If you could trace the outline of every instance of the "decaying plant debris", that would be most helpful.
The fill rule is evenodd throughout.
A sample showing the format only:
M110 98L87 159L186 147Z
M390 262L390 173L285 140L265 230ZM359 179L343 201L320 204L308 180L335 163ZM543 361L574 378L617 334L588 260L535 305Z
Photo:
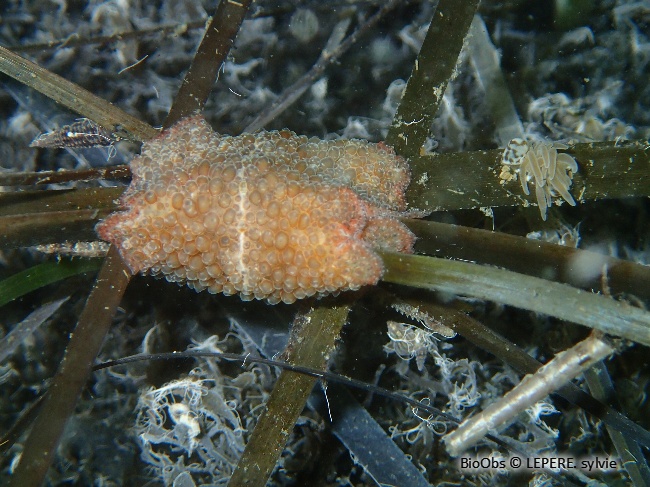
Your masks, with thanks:
M125 288L129 277L113 280L125 268L112 249L102 272L111 279L93 290L97 306L80 312L92 281L83 277L56 290L45 288L4 307L2 325L7 332L43 303L70 295L50 323L42 324L2 368L4 430L21 416L55 373L74 323L104 312L108 335L98 359L187 348L273 355L287 361L335 371L397 390L442 410L450 417L436 417L381 398L343 396L317 386L306 409L300 414L315 380L287 372L273 387L275 371L259 364L246 369L212 361L127 365L95 373L68 424L47 479L52 484L68 482L138 485L148 482L179 485L221 484L242 485L245 467L259 462L271 469L278 461L255 446L274 441L280 460L270 482L289 486L320 477L324 484L365 484L394 475L411 486L460 481L466 476L440 446L440 438L469 415L489 405L535 368L515 346L480 326L488 325L543 362L583 339L589 330L546 316L545 312L648 345L646 294L636 288L648 277L645 268L616 258L647 264L648 128L647 92L648 10L643 4L619 1L585 2L583 10L544 10L518 2L483 2L478 10L502 59L478 64L467 33L473 12L471 2L389 2L394 11L374 28L363 23L381 10L372 2L343 3L327 11L312 3L257 3L249 13L214 86L197 87L189 74L179 96L175 96L214 6L197 1L143 6L112 2L61 6L57 13L28 5L3 7L0 43L131 113L98 109L90 96L80 104L96 107L96 114L81 113L123 140L108 148L69 152L29 148L31 139L79 118L4 76L0 148L6 192L2 197L3 277L48 258L31 250L8 250L30 244L49 244L56 226L73 242L93 236L92 223L112 210L120 188L85 189L97 183L77 182L78 191L55 195L56 184L37 194L9 173L64 169L79 170L80 181L105 177L104 165L126 163L138 149L136 144L198 107L219 132L237 134L267 109L285 89L343 44L349 50L309 82L307 91L264 128L288 128L321 138L356 137L391 143L413 164L410 207L433 212L433 221L500 230L504 238L484 236L499 264L531 277L421 256L385 255L386 280L403 286L372 288L330 300L271 307L243 303L236 298L210 298L145 278L134 278L123 299L110 287ZM645 346L634 345L586 378L595 397L608 403L607 368L621 403L598 419L555 398L538 405L498 434L512 451L532 455L557 452L618 457L626 450L638 459L648 451ZM510 125L519 116L523 138L557 142L580 166L570 190L577 207L551 206L545 224L517 181L500 178L504 127ZM506 234L550 239L593 251L558 252L540 243L535 263L506 250ZM428 329L426 323L391 310L399 298L433 317L462 336L448 339ZM650 482L646 463L640 461L627 469L594 474L607 485ZM529 472L532 484L588 481L583 472L561 473ZM1 474L10 480L22 447L37 455L23 437L11 448ZM562 297L555 308L540 306L545 280L568 282L587 291L552 283L547 288ZM425 222L407 223L420 238L415 250L433 256ZM470 475L471 482L509 483L509 473L491 471ZM595 408L592 397L568 387L559 392L587 410ZM345 420L361 427L373 446L351 439ZM494 94L505 91L514 99L507 109L495 111ZM207 35L196 59L210 59L216 49ZM183 94L203 92L208 102L180 104ZM287 413L281 428L265 427L286 406ZM64 86L45 71L34 71L36 80ZM464 233L456 243L449 235L444 245L461 248L471 239ZM615 320L597 324L601 304ZM590 296L594 309L580 307L591 290L604 296ZM290 407L278 390L296 390ZM313 340L320 325L328 329L323 343ZM83 385L86 371L65 363L62 369L78 369L77 378ZM483 261L480 249L459 258ZM90 344L83 365L89 368L95 356ZM395 443L413 459L388 452ZM490 454L495 444L483 443L477 453ZM271 411L254 428L264 403ZM331 347L346 321L336 353ZM467 277L473 268L481 278L473 282ZM611 442L602 425L615 429ZM424 48L407 83L422 42ZM486 278L485 290L471 289ZM30 444L46 437L38 430ZM327 396L330 410L317 403ZM346 44L355 28L362 33Z

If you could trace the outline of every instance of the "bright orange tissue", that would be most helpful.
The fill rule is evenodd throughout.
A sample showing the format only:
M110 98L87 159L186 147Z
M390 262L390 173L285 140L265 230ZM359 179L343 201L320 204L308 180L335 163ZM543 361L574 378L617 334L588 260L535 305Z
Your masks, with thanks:
M115 244L132 271L164 275L168 281L185 283L197 291L205 289L212 293L239 294L243 300L265 299L270 303L291 303L304 297L358 289L361 285L376 284L383 272L383 264L375 249L411 252L415 236L397 219L406 208L404 194L410 178L408 164L389 147L357 140L324 141L297 135L289 131L262 132L233 137L216 134L202 117L196 116L184 120L143 145L141 154L131 162L133 180L119 201L127 210L112 214L95 227L101 238Z

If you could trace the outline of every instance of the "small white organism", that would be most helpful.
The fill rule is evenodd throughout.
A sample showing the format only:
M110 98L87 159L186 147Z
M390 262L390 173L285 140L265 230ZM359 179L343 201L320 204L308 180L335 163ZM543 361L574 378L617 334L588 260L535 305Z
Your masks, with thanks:
M388 353L395 353L402 359L408 361L414 357L419 371L423 371L425 361L428 354L434 355L437 351L436 341L431 332L415 326L393 321L387 321L389 342L384 346L384 350Z
M575 226L568 225L560 222L558 228L549 228L544 230L531 232L526 235L526 238L534 240L539 240L558 245L574 248L578 248L581 239L580 232L580 222Z
M540 141L529 142L518 137L510 141L503 153L502 162L505 166L516 166L522 189L526 195L531 194L527 183L534 182L536 197L542 219L546 220L547 210L552 204L553 198L559 194L564 200L572 206L576 205L575 201L569 191L574 174L578 171L578 165L573 157L565 153L558 154L557 149L568 149L565 144Z
M151 388L140 393L134 430L139 440L142 460L164 485L179 485L182 479L185 485L190 485L188 480L209 479L210 485L224 485L230 477L245 446L245 428L237 409L241 404L232 393L236 388L229 385L225 378L214 376L209 378L206 372L197 367L188 377L170 382L157 389Z

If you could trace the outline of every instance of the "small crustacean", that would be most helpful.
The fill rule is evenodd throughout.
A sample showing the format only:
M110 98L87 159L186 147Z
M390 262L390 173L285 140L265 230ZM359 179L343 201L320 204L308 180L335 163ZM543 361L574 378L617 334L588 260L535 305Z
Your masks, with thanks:
M110 146L121 139L115 135L110 131L87 118L82 118L69 125L65 125L56 130L42 134L31 142L30 147L61 148L82 148Z
M357 140L326 141L297 135L287 130L230 136L216 134L202 117L196 116L184 120L143 145L142 153L131 162L133 180L119 202L127 209L113 214L96 226L101 238L115 244L132 271L164 275L168 281L185 282L197 291L205 289L212 293L239 294L242 299L265 299L270 303L289 303L304 297L357 289L363 285L377 283L383 272L383 264L375 249L411 252L414 236L397 218L406 210L405 191L411 177L407 163L389 147Z

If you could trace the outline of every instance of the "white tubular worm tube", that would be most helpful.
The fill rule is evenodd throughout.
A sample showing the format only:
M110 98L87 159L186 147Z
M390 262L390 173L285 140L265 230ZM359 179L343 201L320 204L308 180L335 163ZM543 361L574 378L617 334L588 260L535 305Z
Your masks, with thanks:
M534 374L526 375L519 384L515 387L500 400L488 406L485 410L463 422L457 429L444 437L448 453L453 456L457 456L481 440L487 433L496 429L513 420L521 412L564 385L596 363L604 359L615 351L614 347L599 335L592 334L586 339L571 348L557 354L552 360L542 367Z

